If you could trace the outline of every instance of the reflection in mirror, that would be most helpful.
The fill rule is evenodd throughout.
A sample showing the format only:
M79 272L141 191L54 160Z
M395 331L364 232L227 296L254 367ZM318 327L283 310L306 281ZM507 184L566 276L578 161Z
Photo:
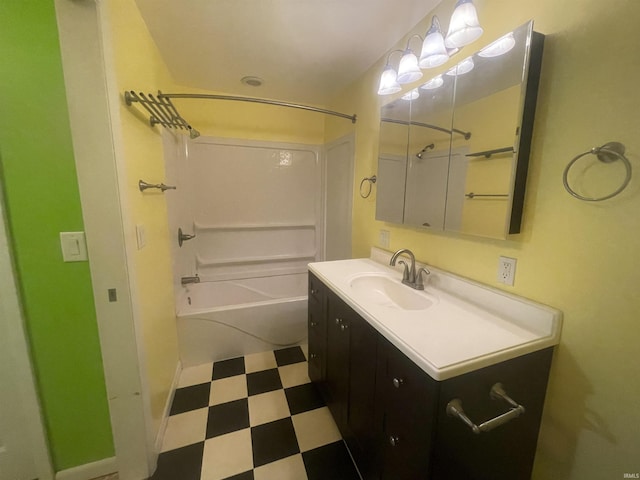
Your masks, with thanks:
M407 174L405 200L404 223L441 230L444 228L445 209L451 132L451 124L455 77L437 76L420 89L420 97L412 101L407 166Z
M381 112L382 121L380 125L376 204L376 220L398 223L403 223L405 190L407 148L408 142L411 102L400 98L382 107Z
M514 173L517 160L517 143L523 104L522 87L526 79L525 62L532 24L528 23L474 55L471 69L467 58L450 71L456 79L453 122L453 128L473 128L473 137L463 143L468 150L462 155L452 156L450 164L450 183L462 188L448 189L447 204L447 218L445 229L458 232L497 238L504 238L508 232L511 211ZM453 138L452 151L463 144L460 138Z

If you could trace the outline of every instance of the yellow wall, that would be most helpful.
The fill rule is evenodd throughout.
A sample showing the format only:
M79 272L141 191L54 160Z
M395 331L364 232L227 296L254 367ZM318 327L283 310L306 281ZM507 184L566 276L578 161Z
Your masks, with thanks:
M159 127L151 128L148 122L148 115L144 114L139 106L127 107L122 99L120 110L124 171L118 174L127 186L122 202L125 213L125 228L131 245L136 245L136 225L143 225L146 233L146 246L139 250L134 248L132 262L134 272L132 279L137 328L150 396L154 432L158 432L178 361L178 352L169 242L165 196L157 193L140 193L137 184L139 179L154 183L164 182L164 162L160 131ZM134 88L137 92L154 93L159 89L169 89L173 84L154 44L150 38L133 0L114 0L109 3L109 18L116 75L120 93Z
M368 256L370 247L377 244L380 228L391 231L391 249L410 247L419 259L438 267L561 309L565 316L562 340L554 358L534 473L534 479L591 479L622 478L624 472L638 472L640 377L638 373L640 278L638 239L640 235L640 195L637 179L618 197L598 204L575 200L562 187L562 171L571 158L593 146L615 140L623 142L636 171L640 168L640 98L637 87L640 70L638 59L640 4L637 0L620 0L614 4L595 0L519 0L475 0L486 34L466 50L476 50L501 34L534 18L536 31L547 34L525 202L523 232L502 242L458 235L429 233L375 221L375 191L366 201L356 193L360 179L377 171L377 138L380 100L376 94L382 61L336 99L329 108L356 112L356 162L353 222L353 256ZM518 258L515 287L507 287L495 283L498 255ZM337 138L348 128L330 119L325 130L327 139ZM454 1L445 0L435 12L447 23ZM414 31L424 34L429 17Z

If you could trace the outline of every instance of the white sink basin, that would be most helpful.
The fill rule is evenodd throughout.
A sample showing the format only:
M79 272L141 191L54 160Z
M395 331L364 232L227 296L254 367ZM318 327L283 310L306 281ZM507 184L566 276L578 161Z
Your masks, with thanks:
M385 275L369 274L366 274L353 277L349 283L355 294L367 301L374 303L378 305L406 310L421 310L426 309L433 305L435 300L422 291L414 290L407 286Z

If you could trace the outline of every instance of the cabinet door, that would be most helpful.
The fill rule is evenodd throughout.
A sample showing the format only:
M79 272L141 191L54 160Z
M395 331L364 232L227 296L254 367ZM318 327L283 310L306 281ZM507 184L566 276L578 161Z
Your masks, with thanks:
M326 371L326 288L322 282L317 279L312 273L309 273L308 290L308 345L309 349L308 368L309 377L322 391L324 386Z
M350 373L349 366L350 319L352 315L352 310L332 292L327 291L327 337L326 368L327 404L343 437L347 435L347 411Z
M435 417L437 401L438 384L388 341L379 337L376 397L376 422L381 426L378 432L378 478L386 480L416 480L429 478L430 456L435 428Z
M438 409L438 428L434 451L433 480L456 480L462 478L476 480L529 480L531 475L553 349L549 348L443 381ZM487 432L476 434L459 419L446 414L447 403L454 398L460 399L465 414L477 425L507 412L511 408L505 401L491 398L489 392L495 383L501 383L508 396L526 408L524 414Z
M353 312L349 322L350 338L350 358L349 365L350 375L348 399L348 411L347 418L348 434L345 439L353 457L364 479L372 478L370 473L374 466L376 431L373 425L374 417L376 369L377 339L378 333L368 322Z

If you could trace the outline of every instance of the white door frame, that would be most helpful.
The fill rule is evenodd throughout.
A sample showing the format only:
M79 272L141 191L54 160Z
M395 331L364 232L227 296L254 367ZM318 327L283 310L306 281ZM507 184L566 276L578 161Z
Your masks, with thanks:
M15 390L10 392L19 400L20 404L17 412L12 411L11 414L16 416L18 432L0 432L13 438L0 438L0 442L5 441L6 445L0 443L0 455L12 455L11 448L17 446L13 435L20 434L28 451L20 451L17 455L22 455L25 461L32 464L31 474L35 473L40 480L49 480L53 478L53 471L48 449L35 383L24 324L24 320L18 293L6 224L6 219L3 201L3 186L0 181L0 314L5 332L2 361L7 362L4 366L12 377L0 379L4 388ZM25 445L19 445L24 450ZM7 448L6 452L2 449Z
M126 190L121 183L122 162L120 132L117 128L119 106L113 72L109 70L110 53L107 32L103 27L108 6L101 1L55 0L66 90L73 144L89 257L91 275L117 466L120 480L137 480L149 477L154 470L157 458L143 358L139 349L135 302L132 278L135 273L129 261L133 249L131 236L125 232L126 219L122 199ZM116 291L117 301L110 300L109 291Z
M347 213L346 218L346 223L349 229L348 236L350 242L347 248L349 252L349 258L351 257L352 247L352 236L353 194L355 167L355 161L354 157L355 151L355 133L351 133L325 144L323 150L323 190L322 194L323 202L323 240L322 244L323 260L327 260L327 239L328 223L332 221L332 216L328 209L328 198L329 180L328 176L329 168L329 153L332 149L341 145L347 145L349 156L347 168L348 173L347 184L350 185L350 189L347 193L347 203L344 207Z

